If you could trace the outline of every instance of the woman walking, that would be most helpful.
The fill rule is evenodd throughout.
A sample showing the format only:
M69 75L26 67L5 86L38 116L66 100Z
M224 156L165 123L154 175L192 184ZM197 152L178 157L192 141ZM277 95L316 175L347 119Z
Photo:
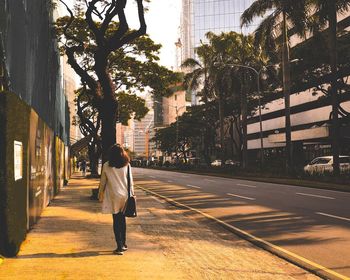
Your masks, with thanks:
M131 172L131 168L129 162L129 158L127 154L121 146L117 144L111 147L109 155L109 160L103 165L99 189L99 199L102 203L102 213L108 214L112 214L113 218L113 227L115 238L117 245L117 249L112 252L118 255L123 255L123 251L127 251L126 238L126 220L123 212L128 196L128 178L129 176L131 196L134 196L133 180Z

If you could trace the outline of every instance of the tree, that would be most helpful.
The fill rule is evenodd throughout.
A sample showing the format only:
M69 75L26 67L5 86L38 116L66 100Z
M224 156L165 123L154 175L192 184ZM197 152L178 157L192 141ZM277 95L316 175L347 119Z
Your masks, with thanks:
M216 130L210 123L217 121L217 107L214 109L206 108L209 110L204 110L206 105L192 106L181 116L177 120L177 122L173 123L168 127L157 130L155 136L151 141L156 142L161 151L171 154L175 153L178 160L180 156L177 151L180 151L185 162L189 159L187 157L190 150L194 150L202 143L204 135L203 134L210 131L212 132ZM176 135L178 132L178 143L176 140ZM205 114L207 118L203 118ZM214 116L211 114L214 113ZM210 158L209 163L210 165Z
M330 63L331 73L331 90L332 110L332 114L331 118L332 122L332 131L331 135L332 141L333 169L333 176L340 176L339 155L340 151L339 142L339 106L338 87L337 74L338 70L337 55L337 13L341 13L349 10L350 4L349 0L309 0L309 14L313 13L310 29L312 31L316 32L324 28L328 25L328 43Z
M233 101L230 114L236 122L240 122L237 127L240 127L239 135L243 136L239 146L242 151L241 161L242 159L244 168L247 164L247 117L254 110L248 103L252 104L256 98L257 92L256 86L257 82L255 73L241 66L249 66L255 68L260 68L262 64L266 59L264 54L257 46L253 44L253 37L233 32L219 34L219 35L209 32L206 36L209 41L208 44L203 44L196 49L200 62L192 59L185 61L183 65L187 67L192 67L194 70L185 76L185 83L192 89L197 89L202 88L199 92L203 102L210 102L214 100L218 101L219 120L221 151L221 158L224 163L226 154L225 151L225 140L224 123L226 115L225 110L225 105L229 100ZM242 122L239 121L242 114Z
M98 162L102 153L100 130L101 122L97 110L92 105L89 99L90 95L85 87L76 91L77 98L76 98L78 118L75 120L74 125L78 125L83 135L89 139L88 148L88 153L90 164L91 175L94 176L98 175ZM135 120L140 120L147 114L148 110L145 103L145 100L133 94L129 94L121 92L118 95L119 110L118 115L119 122L126 126L132 116Z
M215 78L217 67L215 65L216 59L216 55L212 47L208 44L203 44L197 48L196 47L196 52L200 60L190 58L183 62L182 67L188 68L192 70L192 71L186 74L184 78L184 85L189 89L197 92L197 94L201 99L200 101L206 104L217 98L215 86ZM223 157L224 155L223 149L224 147L224 140L223 129L220 129L220 133L221 151L220 156ZM223 117L220 112L219 117L220 126L223 127ZM221 110L219 107L219 111Z
M307 17L307 0L268 0L255 0L249 8L245 10L241 17L241 21L242 25L248 25L256 18L264 15L270 12L270 13L260 24L255 32L256 40L270 52L275 49L277 35L282 35L282 40L281 45L282 55L283 83L285 105L286 147L286 167L289 172L293 169L293 157L291 133L290 108L290 95L291 91L290 76L289 38L288 33L291 28L300 35L304 35L306 29ZM280 26L280 33L278 33L278 26Z
M84 87L88 89L90 104L96 111L101 122L101 140L103 155L103 161L105 161L109 147L116 142L116 132L115 125L118 118L119 104L118 95L126 90L130 91L130 88L141 85L145 87L152 84L155 93L160 93L162 89L167 89L167 82L173 82L177 78L175 74L165 68L160 67L157 63L158 58L157 54L160 46L154 44L146 35L146 25L144 17L144 11L143 0L136 0L140 26L139 30L129 30L128 24L124 11L127 0L99 0L79 1L78 8L73 11L61 0L60 1L66 6L70 16L58 19L56 24L58 37L63 44L61 49L68 58L68 62L79 76ZM141 61L146 58L146 62ZM118 22L113 21L117 18Z
M242 120L240 124L241 146L241 157L242 167L245 168L248 160L247 155L248 142L247 135L247 119L254 109L251 105L257 99L258 89L256 85L259 78L252 69L260 69L266 61L266 57L259 46L255 45L251 35L247 36L233 32L217 35L211 34L211 42L221 62L216 81L217 87L223 94L224 103L228 100L233 100L232 114L234 120L238 122L242 115Z

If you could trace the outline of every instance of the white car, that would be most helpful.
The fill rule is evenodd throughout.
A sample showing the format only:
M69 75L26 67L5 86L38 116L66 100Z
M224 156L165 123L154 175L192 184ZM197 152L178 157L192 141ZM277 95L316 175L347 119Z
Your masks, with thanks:
M217 167L222 165L222 164L221 160L217 159L218 160L214 160L212 163L211 161L211 166L213 166Z
M318 174L329 173L333 172L333 156L325 156L321 157L318 157L314 159L308 164L304 167L304 171L307 173L312 174ZM341 173L343 173L350 172L350 156L341 156L339 157L340 165L340 169Z

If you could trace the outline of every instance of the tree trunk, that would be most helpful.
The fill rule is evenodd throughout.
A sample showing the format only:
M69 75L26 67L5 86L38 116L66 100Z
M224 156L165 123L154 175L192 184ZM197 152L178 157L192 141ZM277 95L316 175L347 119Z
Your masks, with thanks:
M116 144L116 130L117 112L117 108L118 104L117 101L111 98L107 98L105 97L100 108L99 115L100 113L102 124L101 130L102 146L102 162L105 163L108 159L108 154L110 147Z
M220 131L220 152L220 158L222 162L223 165L225 161L225 147L224 122L224 109L222 97L220 93L219 93L218 97L219 113Z
M247 166L247 123L247 100L246 93L247 92L243 91L242 98L242 123L241 121L242 129L242 155L241 153L242 159L242 168L246 168Z
M332 75L331 76L332 115L332 127L331 132L332 144L333 166L333 176L340 176L339 155L340 151L339 142L339 124L338 115L339 105L337 83L337 17L336 10L335 1L331 1L329 9L329 37L330 59L330 63Z
M183 148L182 151L184 159L184 162L187 163L187 159L186 148Z
M96 148L96 144L94 143L88 145L88 153L89 157L90 165L91 176L93 177L97 177L98 175L98 166L99 156Z
M282 29L283 27L282 33L283 37L282 56L283 80L284 95L285 107L285 127L286 149L286 169L289 174L293 170L293 153L292 149L291 128L290 105L290 97L291 87L290 74L289 49L288 34L286 17L286 13L283 11L283 20Z

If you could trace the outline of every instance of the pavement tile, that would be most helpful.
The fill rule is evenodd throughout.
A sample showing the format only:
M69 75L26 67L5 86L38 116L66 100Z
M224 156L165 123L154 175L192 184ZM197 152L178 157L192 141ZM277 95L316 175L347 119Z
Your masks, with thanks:
M0 267L0 279L114 279L305 279L309 280L318 278L291 264L235 236L231 233L211 223L203 222L203 218L189 211L176 208L137 189L138 210L139 216L135 219L127 219L127 228L129 250L122 256L113 255L112 252L116 247L113 236L111 215L100 214L100 203L90 200L91 187L97 187L98 181L75 176L43 213L42 217L29 233L16 258L6 259Z

